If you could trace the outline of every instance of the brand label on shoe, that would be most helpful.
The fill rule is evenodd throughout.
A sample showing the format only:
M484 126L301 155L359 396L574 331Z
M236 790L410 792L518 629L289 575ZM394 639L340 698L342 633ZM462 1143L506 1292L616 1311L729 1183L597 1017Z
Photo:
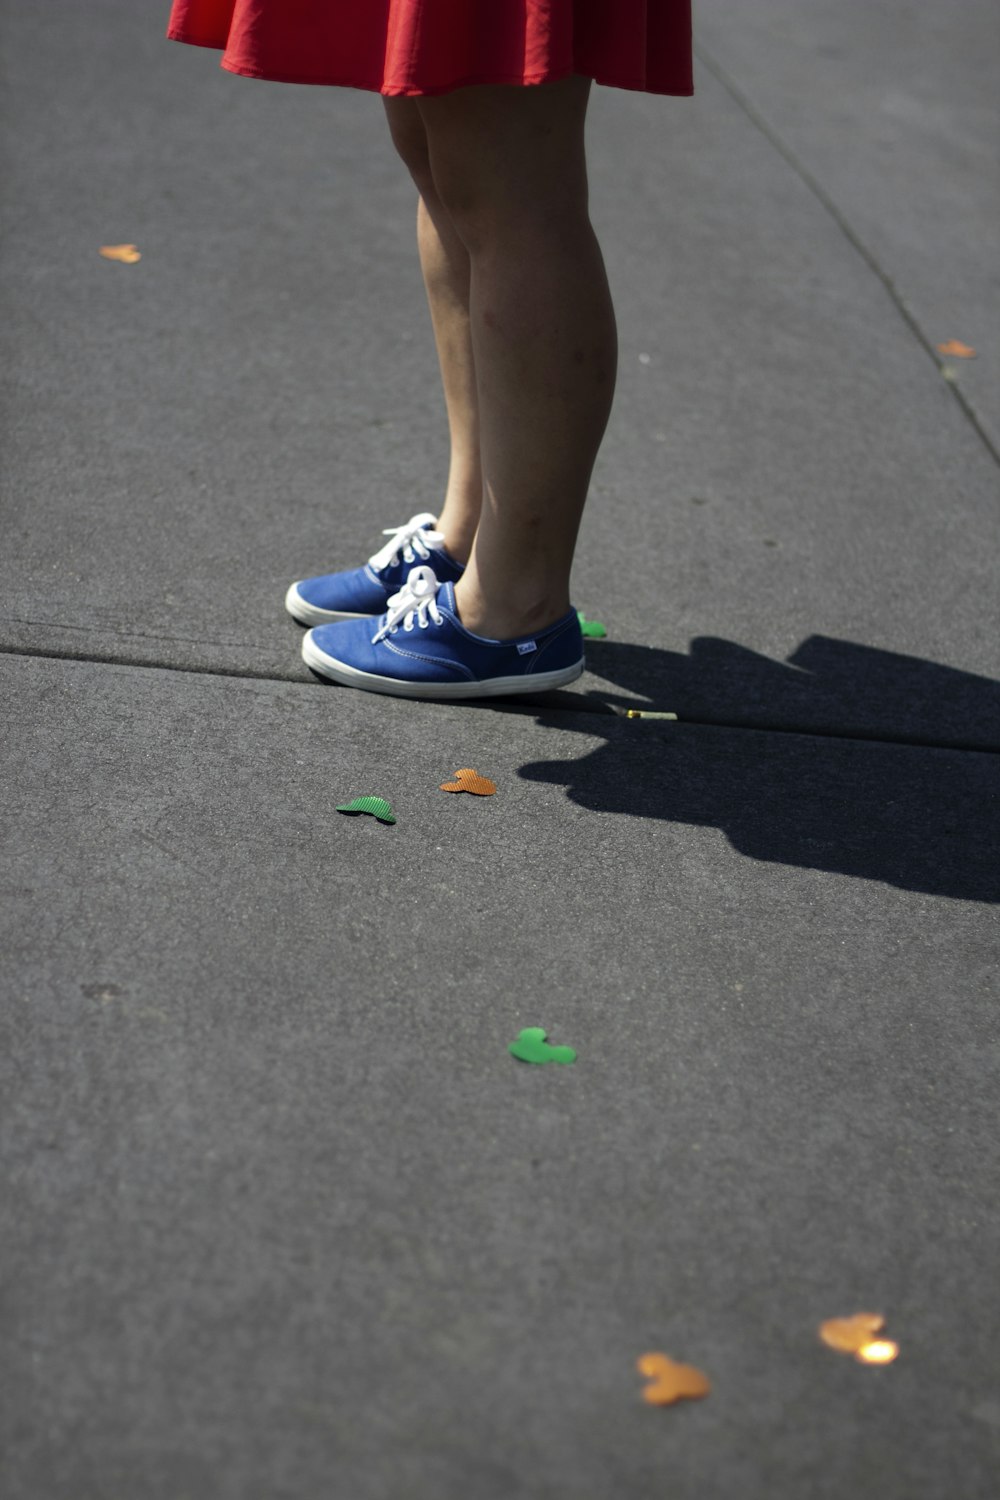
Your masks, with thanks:
M537 648L536 642L533 640L526 642L521 642L517 644L518 653L522 655L526 655L534 652Z

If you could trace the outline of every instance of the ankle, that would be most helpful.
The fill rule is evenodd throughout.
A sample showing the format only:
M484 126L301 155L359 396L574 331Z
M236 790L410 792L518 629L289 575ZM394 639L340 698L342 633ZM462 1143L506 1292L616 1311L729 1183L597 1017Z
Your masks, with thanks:
M439 524L438 529L444 537L444 549L451 559L464 567L468 564L471 553L474 532L467 536L463 533L442 528Z
M506 640L541 632L563 617L571 607L564 596L543 592L533 594L526 592L514 599L489 600L481 591L462 579L455 585L455 600L460 621L471 633L491 639Z
M482 485L478 473L472 478L457 481L454 476L450 478L444 502L437 521L437 530L443 535L445 549L455 561L464 565L468 563L479 522L482 500Z

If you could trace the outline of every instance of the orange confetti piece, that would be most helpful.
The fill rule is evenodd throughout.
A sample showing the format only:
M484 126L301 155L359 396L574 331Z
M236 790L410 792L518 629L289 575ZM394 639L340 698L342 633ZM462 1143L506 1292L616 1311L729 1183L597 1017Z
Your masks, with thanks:
M820 1325L819 1334L822 1341L837 1351L854 1354L861 1348L872 1341L874 1335L880 1332L886 1322L882 1315L862 1312L843 1318L830 1319Z
M819 1337L827 1346L840 1352L851 1354L862 1363L880 1364L889 1363L897 1357L899 1350L894 1342L876 1337L884 1328L885 1318L879 1314L860 1312L847 1317L827 1320L819 1326Z
M692 1366L676 1362L663 1353L652 1352L642 1355L637 1362L637 1369L651 1381L642 1391L643 1400L654 1405L669 1405L683 1399L701 1399L708 1395L711 1389L710 1382L703 1372Z
M141 254L135 244L123 244L121 245L110 245L100 247L100 254L108 259L130 264L138 262L141 258Z
M457 770L452 781L441 784L440 790L457 793L462 792L468 792L474 795L483 796L494 795L496 791L496 784L469 767Z
M899 1352L899 1347L894 1341L878 1339L864 1346L857 1352L855 1357L861 1362L871 1364L888 1364L895 1360Z
M977 350L957 340L953 339L937 345L938 352L944 355L959 358L969 359L977 357Z

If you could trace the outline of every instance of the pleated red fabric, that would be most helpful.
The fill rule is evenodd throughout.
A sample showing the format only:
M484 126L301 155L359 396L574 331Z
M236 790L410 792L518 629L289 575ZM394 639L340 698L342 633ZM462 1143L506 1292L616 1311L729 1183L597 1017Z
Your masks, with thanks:
M167 35L173 40L222 50L222 67L237 74L282 82L347 86L398 96L437 94L470 84L535 84L579 73L606 85L661 94L692 94L691 0L174 0Z

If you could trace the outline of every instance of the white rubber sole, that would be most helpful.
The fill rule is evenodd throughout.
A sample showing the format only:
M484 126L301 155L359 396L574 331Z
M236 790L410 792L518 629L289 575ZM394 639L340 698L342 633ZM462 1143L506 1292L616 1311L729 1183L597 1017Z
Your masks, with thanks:
M313 605L303 598L298 591L298 581L290 585L285 597L285 607L288 612L297 622L311 626L342 620L361 618L377 618L377 615L367 616L355 613L328 611Z
M583 658L571 666L551 672L491 679L473 682L413 683L358 670L327 655L307 635L303 640L301 652L304 661L313 671L339 684L381 694L419 699L457 700L542 692L564 686L576 680L582 674L585 664Z

